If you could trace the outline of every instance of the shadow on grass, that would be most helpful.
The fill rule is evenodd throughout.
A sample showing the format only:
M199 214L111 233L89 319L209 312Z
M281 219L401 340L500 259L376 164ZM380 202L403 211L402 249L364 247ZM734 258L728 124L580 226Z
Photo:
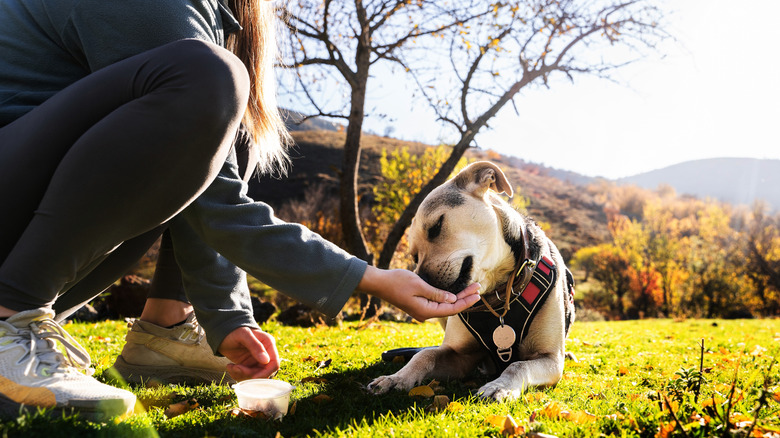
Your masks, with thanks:
M424 415L425 408L432 403L432 398L411 397L404 391L395 391L379 396L369 393L365 386L376 377L393 373L403 365L380 362L361 369L320 374L324 382L319 385L320 390L304 398L293 399L294 409L280 421L272 421L234 417L220 418L207 424L178 424L174 427L159 430L160 437L189 437L199 435L240 437L247 436L264 436L272 437L279 433L284 437L308 436L348 429L352 426L372 425L383 416L390 414L398 418L407 414ZM485 379L475 375L461 381L440 382L444 392L452 400L466 399L472 396ZM291 382L297 386L301 382Z
M323 383L290 382L296 385L317 385L308 397L292 399L291 412L280 421L275 421L230 415L230 409L235 406L235 400L229 387L200 386L182 387L165 396L172 388L160 388L161 397L154 406L163 407L185 399L196 398L203 408L177 417L166 419L160 411L150 411L148 416L135 416L122 423L93 424L77 417L55 419L41 414L25 415L13 420L0 423L0 436L46 436L50 438L78 436L82 438L95 437L188 437L201 436L224 437L275 437L277 433L286 438L327 434L345 430L351 427L370 427L388 414L396 418L427 415L424 409L432 403L432 398L411 397L404 391L395 391L379 396L369 393L365 387L373 378L396 372L403 365L383 362L379 362L363 368L319 374ZM461 381L440 382L442 393L454 401L468 399L486 379L475 374ZM151 390L150 398L156 397L156 390Z

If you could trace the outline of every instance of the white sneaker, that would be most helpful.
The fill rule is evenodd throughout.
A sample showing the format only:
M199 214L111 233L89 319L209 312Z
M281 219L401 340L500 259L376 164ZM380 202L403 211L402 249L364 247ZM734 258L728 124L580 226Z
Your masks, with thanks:
M54 314L51 310L42 308L21 312L0 322L0 416L17 416L23 410L50 409L55 413L78 413L85 418L95 421L102 421L115 416L132 413L137 398L131 392L101 383L83 372L91 372L89 355L72 337L53 320ZM55 340L60 342L63 351L58 350Z

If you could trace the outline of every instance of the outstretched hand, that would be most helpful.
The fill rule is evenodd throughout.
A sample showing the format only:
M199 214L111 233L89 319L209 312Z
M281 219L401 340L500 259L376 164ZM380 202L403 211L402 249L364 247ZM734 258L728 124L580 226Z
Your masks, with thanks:
M279 357L274 338L270 335L256 328L240 327L227 335L220 345L219 352L233 363L227 365L227 371L235 380L239 381L254 378L267 378L275 374L279 368Z
M475 283L467 287L457 295L431 286L413 272L401 269L389 270L383 270L369 266L357 289L371 294L400 308L417 320L422 321L430 318L450 316L459 313L479 301L479 284Z

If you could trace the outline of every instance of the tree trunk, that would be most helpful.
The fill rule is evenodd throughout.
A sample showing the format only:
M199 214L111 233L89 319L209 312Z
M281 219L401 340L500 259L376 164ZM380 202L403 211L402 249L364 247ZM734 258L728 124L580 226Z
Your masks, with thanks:
M351 81L351 94L350 111L346 133L346 138L344 146L340 187L340 218L347 251L371 265L374 261L373 256L369 251L363 234L359 211L358 177L360 165L362 127L365 114L364 109L370 63L369 36L364 31L359 40L356 52L356 72ZM370 297L365 294L360 294L360 302L365 317L373 317L381 307L381 300L375 297Z

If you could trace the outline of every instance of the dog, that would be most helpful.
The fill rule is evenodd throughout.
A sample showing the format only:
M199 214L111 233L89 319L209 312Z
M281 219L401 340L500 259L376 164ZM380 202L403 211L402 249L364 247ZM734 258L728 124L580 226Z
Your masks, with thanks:
M502 193L512 196L512 188L502 170L492 162L481 161L470 164L450 180L433 190L422 202L412 222L409 233L410 251L417 265L415 272L433 286L456 293L475 282L480 283L481 300L466 311L447 319L442 344L437 347L421 349L395 374L375 378L367 387L373 394L382 394L394 389L407 391L427 379L462 378L479 367L496 377L477 390L480 397L497 401L517 399L529 386L553 386L561 379L564 367L565 341L574 318L574 280L557 248L536 223L518 212L498 195Z

